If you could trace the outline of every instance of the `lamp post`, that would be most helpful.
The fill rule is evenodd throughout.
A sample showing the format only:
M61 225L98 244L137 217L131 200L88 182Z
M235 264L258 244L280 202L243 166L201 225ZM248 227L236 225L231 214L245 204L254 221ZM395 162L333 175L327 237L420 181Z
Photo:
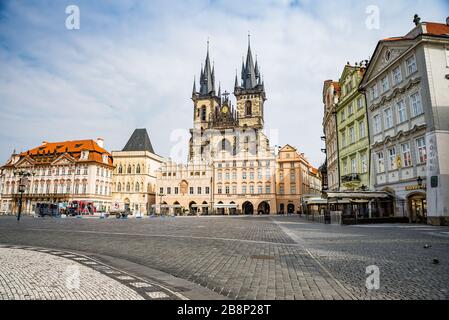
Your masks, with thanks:
M14 175L20 177L19 182L19 186L18 190L20 194L18 206L18 212L17 221L20 221L23 203L23 194L26 190L26 187L29 182L27 178L32 175L34 175L34 172L24 171L25 170L21 170L19 171L14 171Z

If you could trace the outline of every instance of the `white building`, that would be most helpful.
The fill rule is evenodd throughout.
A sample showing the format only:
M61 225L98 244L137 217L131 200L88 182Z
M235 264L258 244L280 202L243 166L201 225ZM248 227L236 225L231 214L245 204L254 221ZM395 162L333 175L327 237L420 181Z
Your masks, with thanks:
M111 203L112 181L113 164L111 155L103 147L103 138L95 140L80 140L49 143L45 141L39 146L19 154L13 154L2 168L3 175L0 211L6 213L16 213L18 209L20 173L25 173L29 175L25 181L26 190L23 195L23 213L34 214L38 205L52 205L57 206L58 210L66 210L70 208L79 212L108 211Z
M361 89L365 91L367 100L372 162L372 181L376 189L387 191L395 195L396 200L395 215L407 215L412 222L426 222L437 225L449 223L449 136L449 25L439 23L423 22L415 15L416 27L403 37L390 38L379 41L361 84Z

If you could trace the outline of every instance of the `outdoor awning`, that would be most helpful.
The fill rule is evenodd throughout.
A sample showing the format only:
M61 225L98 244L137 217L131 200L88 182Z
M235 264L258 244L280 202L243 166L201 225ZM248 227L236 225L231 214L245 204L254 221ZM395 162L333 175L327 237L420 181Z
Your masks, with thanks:
M327 199L319 198L309 198L304 200L304 202L308 205L312 205L327 204Z
M327 194L327 198L330 199L336 198L341 199L370 199L387 198L391 196L388 192L382 192L370 191L368 192L328 192Z
M237 208L237 205L235 204L216 204L215 203L214 208Z
M209 205L207 204L198 204L200 205L196 204L193 204L189 207L196 208L202 208L209 207Z

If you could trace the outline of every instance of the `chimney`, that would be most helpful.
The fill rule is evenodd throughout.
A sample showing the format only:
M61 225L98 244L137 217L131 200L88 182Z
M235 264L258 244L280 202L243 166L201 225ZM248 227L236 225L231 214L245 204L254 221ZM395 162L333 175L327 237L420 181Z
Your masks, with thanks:
M42 144L42 145L46 145L48 142L47 141L43 141Z
M96 142L97 144L100 148L104 148L104 139L102 138L97 138Z

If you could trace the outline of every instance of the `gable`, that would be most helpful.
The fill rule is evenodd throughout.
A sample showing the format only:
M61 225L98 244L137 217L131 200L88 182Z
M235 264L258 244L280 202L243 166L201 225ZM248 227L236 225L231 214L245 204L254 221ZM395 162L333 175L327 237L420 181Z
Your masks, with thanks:
M29 167L34 165L34 163L30 158L24 157L26 158L22 158L21 160L17 162L16 167Z
M373 56L369 64L368 69L363 80L363 86L368 82L375 76L386 68L394 64L400 56L401 56L408 50L412 47L413 43L407 40L401 40L397 41L381 41L376 48Z
M75 161L68 156L69 155L64 154L62 155L52 162L52 165L66 165L71 164Z

